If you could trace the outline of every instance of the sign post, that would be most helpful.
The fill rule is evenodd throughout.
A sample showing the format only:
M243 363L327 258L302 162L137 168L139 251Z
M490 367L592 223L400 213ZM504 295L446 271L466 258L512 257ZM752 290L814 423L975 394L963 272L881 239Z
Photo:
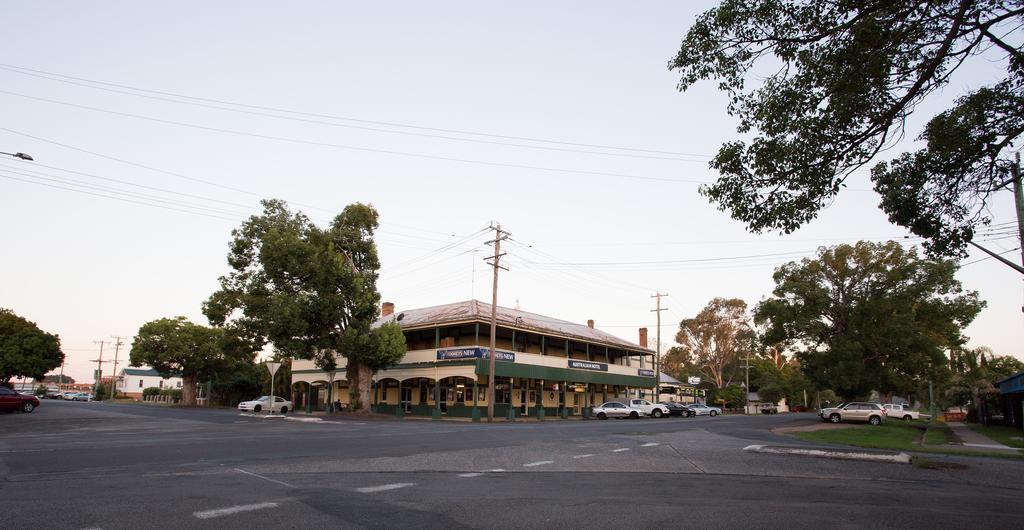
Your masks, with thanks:
M274 390L275 376L276 372L282 363L278 362L267 361L265 364L270 372L272 377L271 381L270 392L270 400L268 406L268 414L273 414L273 406L275 402Z

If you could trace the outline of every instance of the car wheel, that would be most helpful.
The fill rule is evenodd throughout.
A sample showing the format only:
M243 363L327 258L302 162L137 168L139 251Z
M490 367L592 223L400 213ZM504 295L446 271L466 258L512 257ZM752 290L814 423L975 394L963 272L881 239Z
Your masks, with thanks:
M910 415L905 415L903 418L903 420L907 421L911 421L912 420L912 416Z
M261 412L262 408L262 406L260 405L256 405L253 409L254 412Z
M878 416L872 416L869 419L869 423L872 425L876 425L874 426L880 425L882 419Z
M709 416L713 417L717 415L717 411L712 410L712 411L709 412Z
M282 406L280 412L281 414L285 414L288 412L288 408L286 406Z
M834 413L829 416L829 421L832 423L839 423L841 422L841 418L839 414L838 413Z
M639 414L635 411L634 411L630 413L629 418L632 419L637 419L639 418Z
M661 418L663 414L661 410L659 409L655 409L652 414L654 418Z
M30 402L24 402L22 406L22 412L27 413L32 413L35 407L34 404Z
M608 418L608 416L603 412L599 412L597 415L598 419L603 420L607 420Z

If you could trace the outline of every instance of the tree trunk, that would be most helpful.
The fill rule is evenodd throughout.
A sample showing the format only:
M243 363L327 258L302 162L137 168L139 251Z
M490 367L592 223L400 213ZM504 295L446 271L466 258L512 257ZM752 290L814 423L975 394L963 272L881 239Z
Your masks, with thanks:
M347 366L346 372L349 385L350 405L354 412L367 413L371 412L371 407L373 399L371 387L373 372L367 365L354 361L350 359Z
M196 406L197 402L196 390L197 382L197 375L183 375L182 400L182 405L187 406Z

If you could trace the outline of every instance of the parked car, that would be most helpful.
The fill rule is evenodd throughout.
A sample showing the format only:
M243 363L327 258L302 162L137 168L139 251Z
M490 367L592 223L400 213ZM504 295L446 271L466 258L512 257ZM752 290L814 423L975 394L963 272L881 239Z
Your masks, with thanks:
M43 397L47 399L63 399L63 395L60 391L54 390L47 390Z
M263 396L257 399L239 403L238 410L242 411L261 412L266 410L272 413L277 412L284 414L290 410L294 410L291 402L279 396L275 396L273 404L271 405L269 396Z
M604 420L612 417L638 419L643 412L619 402L606 402L599 406L594 408L593 412L598 419Z
M672 416L691 417L695 415L694 411L691 410L686 406L680 403L674 402L660 402L660 404L666 406L669 410L669 415Z
M66 391L62 393L62 395L61 399L66 400L72 400L73 396L79 393L80 392L74 391Z
M886 409L881 405L876 403L860 402L851 402L834 407L822 409L819 413L820 419L833 423L839 423L845 421L865 421L873 425L879 425L886 419Z
M932 417L928 414L924 414L910 409L909 405L885 404L883 406L886 412L887 418L895 418L902 419L907 421L919 419L929 419Z
M73 401L80 401L87 402L92 401L93 397L92 393L84 392L77 392L68 397L66 395L65 399Z
M722 409L718 407L710 407L705 404L701 403L695 403L687 405L688 408L693 411L695 415L707 415L713 417L722 414Z
M25 413L32 413L40 404L39 399L33 395L26 396L11 389L0 385L0 410L7 412L11 412L19 410Z
M669 408L659 403L658 404L654 404L644 399L631 399L629 403L630 407L640 410L645 415L656 418L660 418L664 416L668 416L670 412Z
M759 409L762 414L778 414L778 408L777 404L765 402L766 403L761 403Z

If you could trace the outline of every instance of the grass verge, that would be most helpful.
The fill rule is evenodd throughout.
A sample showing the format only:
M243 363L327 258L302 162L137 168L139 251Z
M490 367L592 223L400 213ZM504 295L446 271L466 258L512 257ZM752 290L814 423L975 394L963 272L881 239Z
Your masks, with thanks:
M977 456L1024 459L1024 452L975 451L946 445L919 445L915 442L921 434L922 424L888 422L879 426L862 426L847 428L793 433L799 438L814 442L845 445L868 448L963 456ZM942 425L934 425L929 431L935 430L937 434L931 435L933 440L949 440L952 433L944 432L949 429Z
M1024 432L1015 428L1003 426L994 426L970 425L971 429L998 442L1011 447L1020 448L1024 448Z

